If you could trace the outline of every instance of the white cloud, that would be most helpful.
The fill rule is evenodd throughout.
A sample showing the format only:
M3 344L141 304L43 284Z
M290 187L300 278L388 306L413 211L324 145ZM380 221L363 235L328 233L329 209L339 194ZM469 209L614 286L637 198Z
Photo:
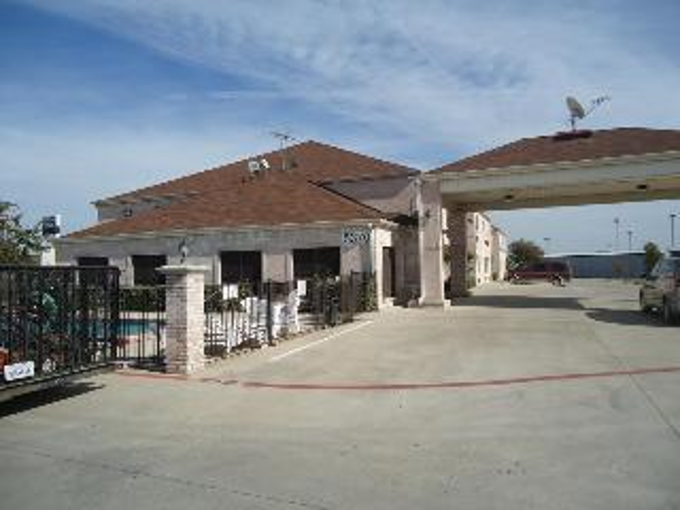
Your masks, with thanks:
M591 9L573 7L559 14L521 2L482 7L479 2L319 1L258 2L238 0L228 2L165 0L143 2L131 0L60 1L34 0L34 4L73 17L169 54L207 67L247 77L266 87L263 100L272 95L300 98L337 115L373 126L379 138L382 133L401 134L413 144L432 142L451 146L452 152L471 151L513 138L554 131L567 125L563 97L571 92L586 99L606 92L615 100L590 121L591 126L634 125L674 126L680 114L680 103L670 101L669 92L680 88L680 69L663 54L651 54L643 41L631 41L615 14L604 15Z
M93 214L87 201L272 148L270 128L291 127L300 138L316 138L371 154L428 168L518 137L548 133L566 127L565 95L572 94L585 100L606 93L614 99L586 122L589 127L634 126L677 127L680 103L674 99L680 83L673 32L662 37L657 32L663 21L658 7L637 6L637 14L617 1L571 1L568 6L551 2L509 1L387 0L290 0L283 2L248 0L147 0L25 0L30 4L131 40L166 55L241 78L247 85L241 90L226 80L224 90L211 83L208 90L184 89L159 93L162 104L141 105L114 118L97 111L74 120L36 125L28 113L26 126L0 129L3 192L35 215L64 212L72 227L82 226ZM612 216L628 217L641 237L665 239L664 219L677 202L645 205L600 206L578 212L562 210L496 214L513 234L539 238L551 234L554 249L600 249ZM61 104L61 94L79 93L80 100L106 104L106 91L78 89L76 83L58 86L49 92L49 104ZM22 118L23 104L1 105L6 118ZM574 218L583 218L591 227L585 233ZM549 229L555 225L563 226L558 235Z
M99 125L96 129L65 128L58 132L42 132L0 128L0 153L2 157L2 186L0 199L9 200L20 205L32 222L44 215L58 213L64 214L67 230L74 230L94 221L94 209L89 205L91 201L177 177L191 171L197 171L215 166L268 149L266 135L246 129L223 129L218 132L182 133L142 131L132 133Z

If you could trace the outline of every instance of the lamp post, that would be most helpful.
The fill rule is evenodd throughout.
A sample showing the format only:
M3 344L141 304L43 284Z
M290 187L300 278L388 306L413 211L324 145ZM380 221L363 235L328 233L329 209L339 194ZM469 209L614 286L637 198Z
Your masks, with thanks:
M670 235L671 233L670 241L671 239L670 246L671 250L675 249L675 219L677 215L675 213L671 213L669 216L670 220L670 228L671 230Z
M632 278L632 245L633 231L634 230L631 229L627 230L628 242L628 251L627 255L628 267L628 278Z
M620 220L618 217L614 218L615 230L615 251L619 251L619 236L620 228L619 230L620 224Z
M549 254L550 252L550 243L551 239L550 237L547 237L543 238L545 245L545 250L546 254Z

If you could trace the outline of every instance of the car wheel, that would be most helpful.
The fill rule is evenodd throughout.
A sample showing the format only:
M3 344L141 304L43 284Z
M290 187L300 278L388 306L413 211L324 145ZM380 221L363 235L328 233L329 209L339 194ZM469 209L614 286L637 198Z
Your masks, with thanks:
M662 311L664 322L668 324L673 324L677 321L673 310L669 301L668 300L664 300Z

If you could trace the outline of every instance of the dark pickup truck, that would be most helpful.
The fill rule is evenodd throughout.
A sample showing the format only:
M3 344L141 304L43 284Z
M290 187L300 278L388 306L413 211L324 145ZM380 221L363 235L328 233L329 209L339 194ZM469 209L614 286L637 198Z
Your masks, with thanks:
M545 261L518 268L508 272L508 280L513 283L518 283L534 281L545 281L557 284L563 284L571 280L572 274L569 265L563 262L555 261Z

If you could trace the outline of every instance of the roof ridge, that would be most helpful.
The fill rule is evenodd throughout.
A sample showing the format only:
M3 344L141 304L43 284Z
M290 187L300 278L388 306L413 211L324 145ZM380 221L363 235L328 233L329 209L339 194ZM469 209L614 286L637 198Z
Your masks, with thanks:
M276 159L281 157L281 149L276 149L244 157L234 161L152 184L136 189L95 200L94 204L110 201L139 198L146 196L151 197L169 192L166 188L176 186L186 186L185 193L195 191L202 187L200 184L207 176L221 175L221 174L238 177L240 167L245 173L245 162L254 159ZM338 152L350 157L358 158L375 165L375 173L379 174L389 168L396 176L403 171L404 175L417 170L402 164L385 160L311 139L298 142L288 147L290 151L302 150L306 147L318 147ZM319 181L329 181L328 176L319 175ZM361 167L367 166L364 162ZM192 186L192 183L199 183ZM305 173L309 174L308 169ZM182 181L186 181L185 185Z
M584 137L556 137L555 134L521 138L456 160L431 170L436 173L501 168L520 165L546 164L593 159L653 154L680 150L680 130L666 128L623 127L594 130L589 130L590 136Z
M410 171L420 171L419 169L400 163L390 161L353 150L348 149L324 142L321 142L311 139L304 142L307 143L333 149L348 154L371 160L381 164L388 165L401 168L402 169Z

